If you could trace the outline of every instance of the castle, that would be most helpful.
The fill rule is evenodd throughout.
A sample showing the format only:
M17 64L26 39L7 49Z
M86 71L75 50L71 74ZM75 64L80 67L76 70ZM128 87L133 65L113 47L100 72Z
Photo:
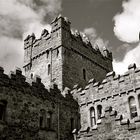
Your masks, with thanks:
M112 67L112 53L110 52L104 47L101 52L96 44L93 48L88 38L84 35L81 35L78 31L72 32L70 26L70 21L65 17L60 15L51 22L52 29L50 34L45 28L41 33L41 37L37 40L34 34L28 35L24 42L24 65L25 77L22 73L21 69L17 68L8 75L4 74L4 70L1 66L0 69L0 140L82 140L140 140L140 69L134 64L130 64L126 73L122 75L116 75Z

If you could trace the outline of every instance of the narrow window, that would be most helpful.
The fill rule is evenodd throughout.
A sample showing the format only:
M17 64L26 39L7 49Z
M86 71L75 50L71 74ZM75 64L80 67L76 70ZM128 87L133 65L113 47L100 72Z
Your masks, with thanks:
M129 100L127 101L129 101L130 115L132 119L136 117L138 115L137 112L136 104L135 99L132 95L130 98L129 96Z
M48 66L48 75L50 75L50 63Z
M4 100L0 100L0 120L5 121L5 117L6 111L7 101Z
M59 54L59 50L57 48L57 58Z
M48 59L49 56L49 50L46 51L47 57Z
M51 128L52 126L52 112L48 112L47 117L47 128Z
M71 133L74 129L74 118L72 118L70 119L71 127Z
M95 118L95 111L93 107L91 107L90 110L90 124L92 128L96 123Z
M86 80L86 71L87 70L83 69L83 79Z
M40 129L44 129L46 124L46 111L42 109L41 111L40 109L40 117L39 120L40 118L39 123Z
M33 73L31 73L31 79L33 79Z
M97 107L97 115L98 119L101 119L102 111L102 107L103 106L99 105Z
M138 96L139 107L140 109L140 93Z

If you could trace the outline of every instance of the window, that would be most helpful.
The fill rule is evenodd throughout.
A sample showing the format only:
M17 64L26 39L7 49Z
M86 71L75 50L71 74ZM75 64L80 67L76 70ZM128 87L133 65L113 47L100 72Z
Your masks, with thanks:
M51 128L52 126L52 112L48 112L47 117L47 128Z
M46 51L47 55L47 59L49 56L49 50Z
M8 102L4 100L0 100L0 120L5 121L6 109L7 103Z
M86 80L86 71L87 70L83 69L83 79Z
M140 93L138 96L139 107L140 109Z
M132 119L136 117L138 114L137 115L137 110L136 106L135 99L132 95L130 98L129 96L129 105L130 111L130 115Z
M57 58L59 54L59 50L57 48Z
M39 125L41 129L44 129L46 126L46 111L42 109L41 111L40 109L40 116Z
M33 73L31 73L31 79L33 79Z
M71 133L74 129L74 118L72 118L70 119L71 127Z
M48 66L48 76L50 73L50 63Z
M90 110L90 124L92 128L96 123L95 116L95 111L93 107L91 107Z
M102 107L103 106L99 105L97 107L97 115L98 119L101 119L102 111Z

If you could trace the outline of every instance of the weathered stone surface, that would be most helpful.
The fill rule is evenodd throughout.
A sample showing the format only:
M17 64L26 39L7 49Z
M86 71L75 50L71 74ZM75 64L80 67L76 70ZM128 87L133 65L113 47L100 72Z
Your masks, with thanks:
M0 140L77 140L139 140L140 138L140 68L136 68L135 64L129 65L128 70L124 75L116 75L112 68L112 54L104 47L102 53L97 45L93 48L88 38L84 35L82 36L79 31L71 32L70 22L66 17L64 18L60 15L51 22L52 30L50 34L46 29L43 30L39 39L36 39L35 34L29 35L27 37L24 41L24 48L25 52L24 63L25 77L22 73L21 69L17 68L15 71L11 71L9 75L4 74L4 69L0 66ZM134 99L130 103L130 98Z
M29 78L33 77L30 75L36 75L36 74L40 76L46 88L49 88L51 82L55 82L62 91L65 87L73 88L73 85L78 84L82 87L86 85L91 78L95 78L98 82L104 79L106 75L109 71L112 71L112 55L107 49L106 51L106 55L103 55L98 49L98 51L94 49L91 45L90 41L85 36L83 39L81 36L79 32L77 31L73 34L71 33L70 24L70 23L67 18L63 18L61 15L60 17L56 17L52 23L52 30L50 34L45 30L43 30L40 39L36 39L34 35L29 36L25 41L24 46L25 52L24 63L25 75ZM48 65L50 65L50 74L48 74ZM83 76L83 72L85 69L85 76Z

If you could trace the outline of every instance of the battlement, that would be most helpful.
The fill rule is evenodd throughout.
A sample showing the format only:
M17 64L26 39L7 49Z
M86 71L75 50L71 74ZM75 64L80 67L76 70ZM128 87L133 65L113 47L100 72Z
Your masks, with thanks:
M133 122L127 118L123 118L123 115L118 115L117 116L118 112L114 110L111 106L109 106L105 108L105 114L100 118L102 119L98 120L96 125L92 127L86 126L82 127L80 130L78 135L77 136L78 139L83 140L83 138L86 139L92 139L94 138L95 140L99 138L106 139L113 138L111 139L122 138L129 138L134 136L135 135L139 135L139 132L138 134L140 127L139 128L140 123L140 119L138 116Z
M51 89L46 89L44 85L41 81L41 78L37 75L34 76L34 78L31 83L28 83L26 80L26 78L23 74L22 76L22 72L20 68L16 68L15 71L10 71L9 75L4 74L4 70L3 67L0 67L0 82L1 88L4 87L12 88L16 90L17 91L22 91L23 94L28 94L32 96L34 96L38 98L41 98L43 100L47 100L62 103L66 105L72 104L70 103L73 102L72 106L74 107L78 106L77 101L74 100L72 95L71 95L69 90L66 88L67 89L63 91L63 94L61 94L61 92L58 88L56 84L52 84L50 88Z
M44 83L46 88L48 88L52 81L56 82L60 90L64 90L65 87L72 88L74 84L78 83L82 86L84 86L90 78L94 76L94 78L100 81L105 77L106 73L113 70L112 65L112 53L104 47L101 52L98 46L94 47L91 44L87 36L83 34L78 31L72 32L69 19L60 15L54 19L51 24L52 28L50 34L45 28L42 32L40 38L36 38L35 34L29 35L27 37L24 41L24 48L25 52L24 57L24 68L26 77L30 78L32 74L37 74L42 78L42 82ZM98 69L102 74L97 74ZM75 73L76 77L72 74ZM84 74L81 73L85 73L85 77ZM76 66L81 65L78 67ZM69 73L66 72L69 71Z
M54 19L51 24L52 28L51 33L49 33L45 28L42 32L40 38L37 39L34 33L31 34L33 35L29 35L25 38L24 43L25 54L26 54L26 50L29 49L28 52L28 56L25 56L25 60L29 55L30 57L30 61L29 59L27 63L29 63L33 61L39 57L44 54L47 54L47 51L51 49L56 49L56 47L58 47L62 45L64 46L68 46L67 49L71 49L76 52L79 53L85 57L89 58L89 55L91 60L91 61L95 61L96 64L101 65L95 60L99 58L101 63L107 59L111 60L112 62L112 53L110 52L104 47L102 53L99 49L98 45L95 47L92 46L89 39L88 38L85 34L81 35L79 31L71 32L70 26L70 22L67 17L63 17L60 15ZM74 45L73 46L69 47L70 42ZM25 61L25 67L26 65L26 59ZM62 32L63 28L65 31ZM69 42L66 41L69 40ZM67 31L68 33L65 32ZM93 59L92 57L93 54ZM67 44L68 42L69 44ZM78 43L79 45L77 45ZM80 45L80 47L78 46ZM58 31L59 30L61 31ZM84 53L86 54L83 54Z
M127 94L128 94L131 92L135 92L135 91L140 89L140 68L138 68L137 69L136 64L130 64L128 67L128 71L126 72L122 75L116 75L114 71L107 73L106 78L101 82L96 82L96 80L94 79L89 80L89 82L87 86L85 86L85 88L81 90L81 88L80 87L80 92L78 88L76 89L74 88L72 92L75 95L73 96L78 96L81 101L81 105L88 104L88 103L101 102L104 100L108 100L110 98L114 99L115 97L120 96Z

